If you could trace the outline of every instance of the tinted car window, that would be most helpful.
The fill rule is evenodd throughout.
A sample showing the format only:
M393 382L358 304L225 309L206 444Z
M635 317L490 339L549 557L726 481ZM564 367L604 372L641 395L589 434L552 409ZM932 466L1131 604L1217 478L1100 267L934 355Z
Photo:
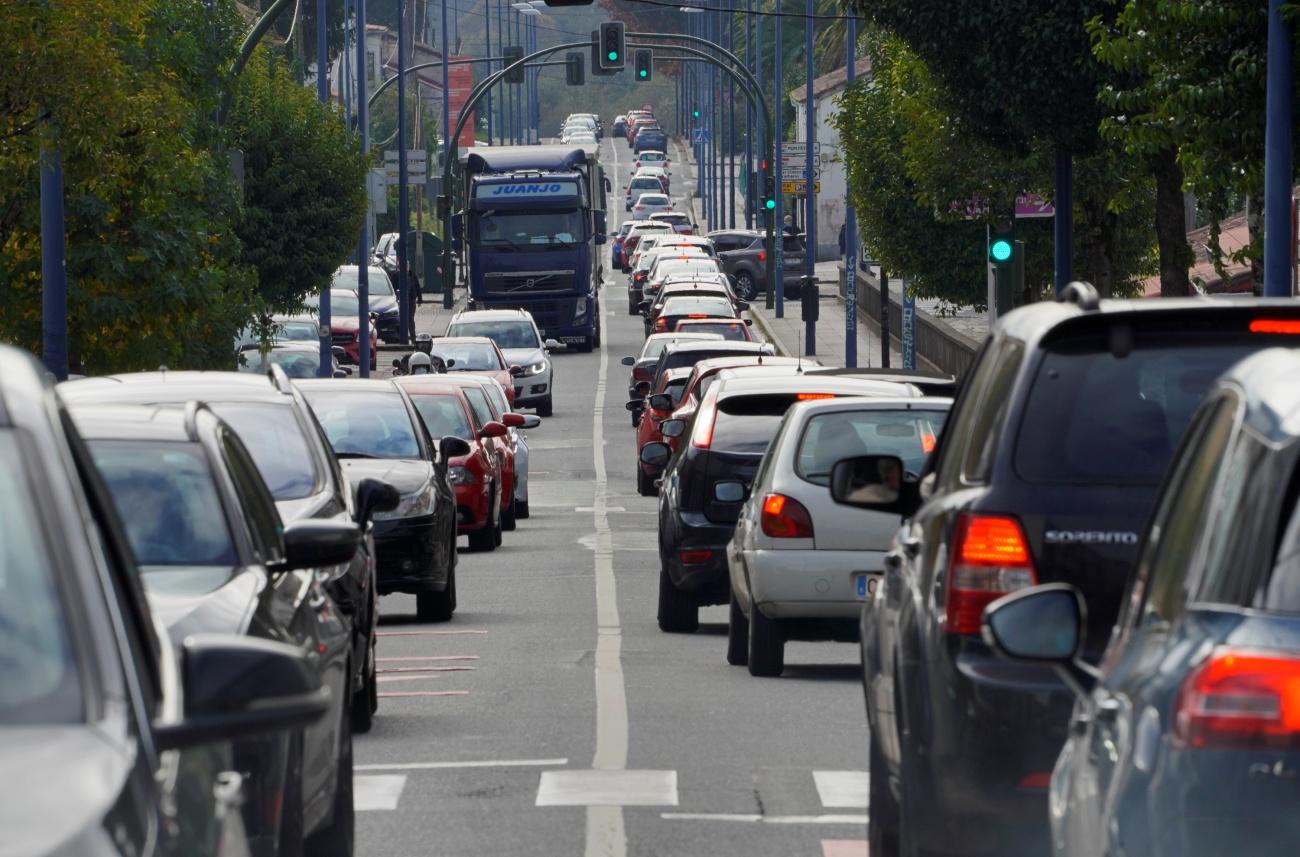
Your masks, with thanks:
M992 373L980 394L979 407L974 413L970 426L963 472L964 478L972 482L985 482L991 472L994 452L1009 405L1011 389L1022 360L1023 346L1015 340L1005 340L999 345L996 353L990 356L992 363Z
M1160 479L1189 420L1215 378L1238 360L1259 348L1258 344L1229 339L1208 343L1201 335L1194 344L1175 339L1139 346L1123 356L1115 356L1104 341L1092 339L1059 345L1047 352L1032 384L1016 444L1015 468L1026 481L1060 483L1153 484Z
M732 396L720 401L712 438L711 449L723 452L752 453L763 453L779 430L784 414L797 399L793 394L766 394L750 396Z
M463 391L472 408L476 418L481 425L493 420L494 416L482 388L466 387Z
M229 474L235 485L242 512L258 558L265 563L274 563L283 560L282 523L272 499L251 458L234 433L224 427L219 434L224 458Z
M1271 564L1278 522L1276 514L1269 514L1285 486L1286 473L1280 471L1276 457L1266 445L1247 433L1238 433L1234 448L1228 453L1222 475L1215 491L1214 512L1209 521L1203 568L1193 599L1197 602L1249 607L1260 578L1260 572Z
M339 456L412 459L421 458L421 450L411 418L399 393L313 390L305 393L334 451Z
M304 350L272 350L265 355L254 349L248 349L241 354L242 360L238 367L239 371L247 373L264 374L272 364L282 366L289 378L315 378L319 373L320 363L319 354Z
M33 510L33 497L28 490L15 435L10 431L0 431L0 530L0 676L0 724L74 723L84 719L84 704L78 665L67 633L68 621L49 561L49 553Z
M248 450L273 497L277 500L297 499L311 495L321 481L317 465L294 411L291 407L240 403L211 404L212 410L235 430Z
M95 463L108 488L137 560L141 566L198 566L231 567L238 561L233 539L207 457L199 444L116 441L95 441L88 443Z
M864 455L895 455L902 459L906 471L920 473L942 427L945 414L937 411L887 411L873 410L837 412L815 415L807 421L795 458L795 472L804 480L820 485L828 485L830 470L841 459Z
M470 426L468 418L459 398L454 395L424 395L412 394L412 400L432 437L439 438L452 435L471 440L475 434Z

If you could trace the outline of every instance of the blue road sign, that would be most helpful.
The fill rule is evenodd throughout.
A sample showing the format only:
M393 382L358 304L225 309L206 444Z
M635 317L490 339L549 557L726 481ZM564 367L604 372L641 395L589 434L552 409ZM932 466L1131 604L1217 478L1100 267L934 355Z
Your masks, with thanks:
M706 143L711 142L711 132L707 129L698 129L694 131L693 143Z

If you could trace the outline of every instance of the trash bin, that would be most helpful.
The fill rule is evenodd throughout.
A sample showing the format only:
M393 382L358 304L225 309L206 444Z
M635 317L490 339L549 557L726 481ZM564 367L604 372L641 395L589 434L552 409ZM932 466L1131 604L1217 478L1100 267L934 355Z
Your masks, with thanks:
M800 299L801 303L801 313L803 321L816 323L819 319L819 286L817 277L813 274L800 277L802 284Z

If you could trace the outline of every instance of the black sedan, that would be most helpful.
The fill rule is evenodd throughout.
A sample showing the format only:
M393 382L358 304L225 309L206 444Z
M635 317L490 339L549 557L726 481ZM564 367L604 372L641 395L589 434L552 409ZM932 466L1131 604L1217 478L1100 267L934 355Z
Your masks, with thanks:
M456 506L447 468L447 459L469 453L468 443L458 438L444 438L435 447L409 397L389 380L314 380L297 382L316 415L348 478L355 483L371 477L391 484L402 495L396 508L374 514L378 590L381 595L400 592L416 594L418 617L424 621L449 621L456 606Z
M280 642L306 649L321 683L330 690L331 707L326 717L299 732L235 741L232 754L239 769L250 772L245 820L258 853L298 852L306 841L309 850L349 856L353 829L350 681L351 627L313 571L286 568L286 546L303 537L335 537L354 546L341 560L351 559L359 533L354 524L309 521L284 529L273 499L246 448L229 426L201 405L192 404L183 409L142 406L78 406L71 411L123 523L151 607L178 646L195 634L227 633Z
M184 641L182 658L167 637L158 634L123 527L78 435L36 361L14 349L0 346L0 545L0 738L0 770L36 774L7 776L0 785L0 828L5 852L35 856L75 854L244 854L239 807L245 786L229 757L229 739L304 726L325 713L329 700L307 658L297 647L224 635L196 635ZM306 539L285 546L289 566L319 547Z

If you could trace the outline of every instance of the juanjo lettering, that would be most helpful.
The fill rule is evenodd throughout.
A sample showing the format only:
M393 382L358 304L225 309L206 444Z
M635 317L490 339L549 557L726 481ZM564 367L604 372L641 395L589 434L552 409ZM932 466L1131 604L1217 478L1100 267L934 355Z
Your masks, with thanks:
M565 187L560 183L533 183L527 184L501 185L493 187L489 196L543 194L553 194L562 192Z

